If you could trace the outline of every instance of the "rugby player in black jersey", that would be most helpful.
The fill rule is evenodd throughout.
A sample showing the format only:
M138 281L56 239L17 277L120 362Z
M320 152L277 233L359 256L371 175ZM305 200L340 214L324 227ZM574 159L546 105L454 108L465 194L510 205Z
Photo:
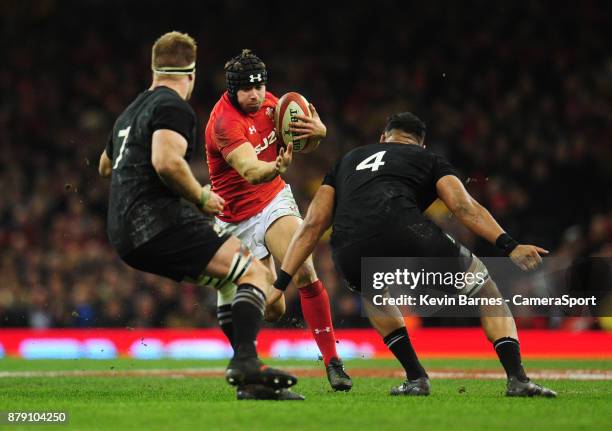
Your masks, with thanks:
M110 177L110 195L107 220L109 240L123 260L136 269L181 281L185 280L202 285L222 286L229 281L239 286L232 302L234 353L226 371L226 380L234 386L256 385L261 391L247 394L247 398L278 398L278 394L287 394L286 388L296 384L296 377L279 370L265 367L258 358L255 343L262 319L267 296L273 291L271 272L246 249L236 237L214 233L211 215L223 210L224 200L209 189L210 185L202 186L194 176L188 164L197 141L197 117L187 102L193 90L195 77L196 43L190 36L175 31L163 35L155 43L152 50L153 81L151 87L139 95L116 120L105 150L100 157L99 173L104 177Z
M463 293L473 297L502 298L481 260L447 235L422 213L436 198L440 198L459 221L473 232L499 247L523 270L535 269L541 262L541 255L548 252L536 246L520 244L505 233L488 211L469 195L452 166L442 157L424 149L425 124L413 114L406 112L393 115L389 118L379 143L358 147L341 158L328 173L310 205L304 222L294 236L283 261L275 287L284 291L296 270L311 253L323 232L333 225L331 245L336 267L353 290L360 291L361 257L390 256L457 258L458 263L463 262L461 271L484 274L480 282L467 285ZM500 306L491 306L487 313L481 313L481 323L507 374L507 396L556 396L555 392L530 381L523 368L515 322L504 301ZM430 391L429 379L411 344L399 308L390 305L384 313L376 312L374 305L364 300L364 307L372 324L406 371L407 381L391 390L391 395L428 395Z

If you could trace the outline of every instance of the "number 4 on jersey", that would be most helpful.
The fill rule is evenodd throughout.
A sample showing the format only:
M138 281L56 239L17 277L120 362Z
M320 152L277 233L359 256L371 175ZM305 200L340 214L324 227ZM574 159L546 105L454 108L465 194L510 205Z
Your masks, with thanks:
M362 170L369 169L374 172L374 171L378 171L379 167L385 164L385 162L381 160L387 151L380 151L368 157L362 161L356 166L356 170Z
M117 158L113 167L113 170L117 168L119 163L123 156L123 153L125 149L126 143L128 139L131 126L128 127L124 129L122 129L118 132L118 136L119 138L123 138L122 144Z

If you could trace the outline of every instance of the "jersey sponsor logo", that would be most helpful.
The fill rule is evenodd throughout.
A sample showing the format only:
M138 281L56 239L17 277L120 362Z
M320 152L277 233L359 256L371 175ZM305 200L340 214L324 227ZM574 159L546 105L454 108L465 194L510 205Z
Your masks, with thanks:
M247 129L249 130L249 134L254 134L258 131L256 131L256 127L253 125L252 125Z
M263 139L263 143L258 145L254 148L257 155L258 154L259 154L266 149L275 142L276 142L276 135L274 130L272 130L268 137Z
M251 74L250 76L249 74L250 81L251 83L258 82L262 82L261 73L260 73L256 75Z
M271 118L273 118L274 114L274 108L270 107L267 107L266 110L266 115Z

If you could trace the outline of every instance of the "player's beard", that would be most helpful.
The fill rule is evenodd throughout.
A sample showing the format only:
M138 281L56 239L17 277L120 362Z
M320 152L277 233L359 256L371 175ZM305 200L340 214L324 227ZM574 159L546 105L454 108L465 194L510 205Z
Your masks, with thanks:
M249 100L240 107L247 113L254 113L258 111L261 107L263 105L264 99L259 99L259 98L255 101Z
M248 113L254 113L258 111L261 107L262 106L262 102L259 102L255 105L246 105L245 110Z

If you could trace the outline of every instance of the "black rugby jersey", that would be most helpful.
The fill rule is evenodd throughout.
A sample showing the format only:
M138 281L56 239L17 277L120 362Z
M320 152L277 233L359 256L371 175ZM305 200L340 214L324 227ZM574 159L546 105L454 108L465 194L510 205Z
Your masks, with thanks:
M167 229L204 217L194 206L184 200L161 181L152 164L152 136L155 130L168 129L178 132L187 140L188 146L185 159L189 160L196 144L197 134L197 118L192 108L172 89L163 86L142 92L116 120L105 151L112 162L112 170L107 221L107 230L110 241L122 257Z
M394 143L378 143L356 148L337 161L324 179L323 184L332 186L335 190L335 201L331 245L335 248L340 248L377 235L386 230L423 221L425 217L422 212L426 210L437 197L436 182L442 177L448 175L457 175L457 171L443 157L417 145Z

